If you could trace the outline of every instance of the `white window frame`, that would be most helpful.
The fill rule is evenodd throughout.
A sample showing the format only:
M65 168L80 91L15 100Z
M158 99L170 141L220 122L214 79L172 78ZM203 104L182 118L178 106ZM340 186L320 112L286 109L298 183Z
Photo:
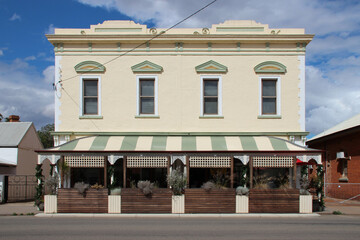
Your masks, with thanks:
M200 103L200 116L203 117L222 117L222 77L219 75L202 75L200 78L200 98L201 96ZM206 79L217 79L218 81L218 114L204 114L204 80L208 80Z
M137 98L136 103L137 107L136 114L138 116L158 116L158 76L156 75L138 75L137 77L136 75L137 89L137 95L136 93ZM140 111L140 80L142 80L143 79L154 79L154 114L141 114Z
M278 76L259 76L259 116L270 116L268 117L275 116L281 116L281 78ZM262 81L264 80L276 80L276 114L263 114L262 111Z
M80 98L79 115L83 117L89 116L87 117L96 116L101 116L102 111L101 110L101 77L98 75L85 75L80 77ZM98 113L96 114L84 114L83 97L84 92L83 94L84 89L83 88L83 84L84 80L97 80L98 82Z

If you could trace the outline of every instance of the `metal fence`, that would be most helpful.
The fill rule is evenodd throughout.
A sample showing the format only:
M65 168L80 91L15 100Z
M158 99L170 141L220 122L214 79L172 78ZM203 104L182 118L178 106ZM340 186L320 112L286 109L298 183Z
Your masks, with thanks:
M37 180L35 176L31 175L17 175L13 176L9 176L8 179L7 200L7 202L30 201L35 199Z

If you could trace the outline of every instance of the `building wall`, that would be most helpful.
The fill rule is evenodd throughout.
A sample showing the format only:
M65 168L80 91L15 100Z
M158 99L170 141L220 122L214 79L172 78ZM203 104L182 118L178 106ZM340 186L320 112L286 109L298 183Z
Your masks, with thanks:
M18 150L18 162L16 170L16 175L35 175L35 169L37 162L37 153L34 151L37 150L43 149L43 147L38 137L34 126L32 124L29 129L23 138L19 145Z
M294 132L302 131L299 121L299 68L299 61L297 57L290 56L284 57L276 56L238 56L234 57L212 56L126 56L107 66L106 72L102 74L85 74L101 77L101 111L102 119L79 119L80 112L79 105L81 95L80 86L80 76L62 83L64 90L61 95L60 118L61 123L58 127L58 131L76 131L141 132L266 132L281 132L285 131ZM288 72L284 74L269 74L281 77L281 119L258 119L260 95L259 76L255 73L253 68L258 64L267 60L277 61L287 66ZM150 75L158 77L158 100L159 118L136 118L137 100L136 96L137 90L137 83L136 76ZM201 93L201 77L205 75L218 76L222 78L222 118L200 119ZM63 79L76 74L73 66L85 60L93 60L99 62L108 62L113 57L103 57L63 56L60 63L62 67ZM213 60L227 66L229 70L226 74L199 74L195 73L195 67L210 60ZM163 73L157 74L136 74L131 71L131 66L140 63L146 59L163 67Z
M325 165L326 169L325 180L325 192L327 196L346 199L354 196L360 193L360 148L358 147L360 144L360 132L356 131L342 136L336 137L332 139L314 143L309 143L309 147L319 149L326 150L326 161ZM344 151L352 159L348 161L348 173L347 175L348 181L345 182L341 180L342 176L342 163L336 157L336 153Z

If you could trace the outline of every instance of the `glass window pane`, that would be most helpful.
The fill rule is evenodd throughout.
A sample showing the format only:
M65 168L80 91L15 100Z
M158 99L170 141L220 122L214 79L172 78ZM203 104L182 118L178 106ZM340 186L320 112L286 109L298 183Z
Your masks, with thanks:
M98 96L98 81L96 80L84 80L84 96Z
M143 96L154 96L154 80L141 80L140 83L140 95Z
M98 108L97 98L85 98L84 101L84 114L97 114Z
M140 101L141 99L140 106L140 113L143 114L154 114L154 98L152 97L149 97L145 98L141 98Z
M262 81L263 87L262 96L276 96L276 80L264 80Z
M218 81L214 80L208 80L204 81L204 96L218 96Z
M216 98L204 98L204 114L218 114L218 99Z
M276 114L276 98L263 98L262 107L262 114Z

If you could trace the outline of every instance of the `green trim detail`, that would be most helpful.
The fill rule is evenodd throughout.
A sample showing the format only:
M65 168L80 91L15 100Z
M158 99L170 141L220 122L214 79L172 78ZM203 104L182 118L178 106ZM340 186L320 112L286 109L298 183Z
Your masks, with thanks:
M95 32L141 32L142 30L142 28L95 28Z
M226 141L224 136L211 136L212 150L215 151L226 151L228 150L227 147Z
M135 73L152 72L161 73L163 71L163 67L160 66L156 64L146 60L147 61L142 62L131 67L132 71Z
M94 140L89 150L104 150L108 141L110 137L111 136L97 136Z
M196 72L199 73L226 73L228 70L229 69L225 66L212 60L209 61L195 67Z
M122 151L132 151L136 149L137 142L138 140L138 136L125 136L120 149Z
M216 30L218 32L244 32L248 31L255 32L262 32L264 31L264 27L217 27Z
M213 116L209 115L205 115L203 116L199 116L199 119L224 119L224 116L220 116L216 115Z
M84 61L78 64L74 67L76 72L79 73L101 73L105 72L105 66L95 61Z
M310 132L80 132L58 131L53 131L51 135L64 135L87 136L307 136Z
M241 139L240 140L242 145L243 150L252 150L250 151L258 150L258 147L257 146L254 138L249 136L243 136L239 138Z
M257 73L286 73L286 66L278 62L274 61L267 61L259 64L254 67L254 71Z
M151 118L158 119L161 117L158 115L135 115L135 118L141 118L139 119L144 118Z
M275 150L280 151L289 150L286 144L285 140L281 140L276 138L269 137L269 139L274 149Z
M154 136L152 141L151 150L152 151L165 151L166 149L167 140L167 136Z
M79 139L74 139L76 140L73 140L64 144L58 148L60 149L58 150L66 150L64 151L70 150L74 150L77 145L79 141Z
M79 116L79 119L103 119L103 116L95 115L82 115L84 116Z
M280 119L283 117L280 115L260 115L256 118L261 119Z
M182 151L195 151L197 150L196 141L196 137L194 136L183 136L182 139Z

